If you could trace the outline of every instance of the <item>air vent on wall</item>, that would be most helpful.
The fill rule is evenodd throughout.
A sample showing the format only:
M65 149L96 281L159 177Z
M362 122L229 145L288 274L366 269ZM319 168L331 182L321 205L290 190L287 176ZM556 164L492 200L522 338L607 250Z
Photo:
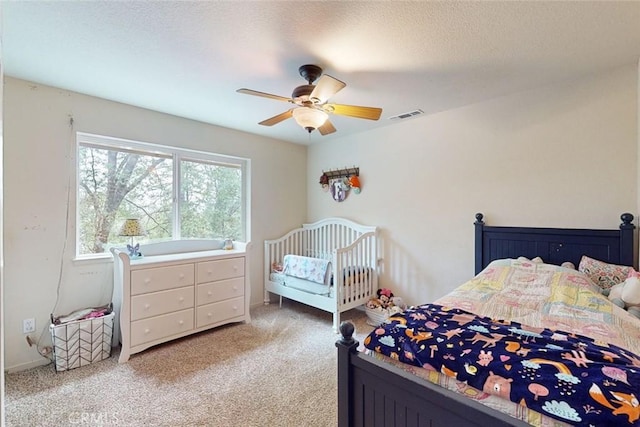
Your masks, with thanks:
M416 116L424 114L424 111L423 111L419 109L412 111L394 116L388 118L391 120L402 120L412 118Z

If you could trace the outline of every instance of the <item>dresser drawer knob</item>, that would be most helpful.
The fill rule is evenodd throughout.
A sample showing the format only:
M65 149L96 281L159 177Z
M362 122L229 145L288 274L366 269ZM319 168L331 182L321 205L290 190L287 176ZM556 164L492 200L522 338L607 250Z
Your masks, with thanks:
M145 335L146 334L149 334L150 333L150 329L148 328L144 330Z
M209 275L213 274L212 273L212 270L208 270L207 273Z
M238 307L237 306L233 306L233 310L236 311L238 310Z
M209 312L207 313L207 317L210 317L208 318L212 317L212 313L210 312Z
M208 291L207 294L207 296L212 296L212 291Z
M179 300L179 302L183 302L184 301L184 297L180 297Z
M237 286L233 286L233 290L236 290L237 292L238 288Z
M182 272L179 276L180 279L183 279L185 277L183 273Z
M145 277L144 283L147 284L151 282L151 279L147 277L146 279Z
M147 310L150 308L150 304L146 303L148 304L145 304L144 309Z
M184 321L183 320L179 320L178 323L179 325L183 325L184 323Z

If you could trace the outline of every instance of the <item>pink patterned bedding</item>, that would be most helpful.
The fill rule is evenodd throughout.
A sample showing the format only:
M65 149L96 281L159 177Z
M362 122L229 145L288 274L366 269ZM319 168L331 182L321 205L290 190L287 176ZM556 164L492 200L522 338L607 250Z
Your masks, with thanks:
M600 293L599 287L589 280L587 276L577 271L546 264L537 264L510 260L494 261L477 276L445 296L433 302L442 305L456 307L481 316L518 322L529 326L570 331L622 347L636 354L640 354L640 321L612 303Z

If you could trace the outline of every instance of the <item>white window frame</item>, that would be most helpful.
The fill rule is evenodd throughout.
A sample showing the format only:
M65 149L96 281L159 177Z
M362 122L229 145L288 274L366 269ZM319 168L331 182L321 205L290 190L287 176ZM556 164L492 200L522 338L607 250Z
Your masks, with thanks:
M181 235L179 219L179 188L181 172L180 167L181 160L192 161L202 161L228 165L241 168L242 174L242 197L241 201L243 214L242 219L242 228L244 232L243 241L250 241L251 232L250 225L250 209L251 205L250 182L250 159L171 146L125 139L82 132L76 132L76 146L75 179L76 201L80 200L79 173L80 168L79 161L79 151L81 146L91 146L102 149L110 149L134 151L138 151L142 154L155 154L172 158L173 162L173 192L172 213L173 219L171 240L179 240ZM111 258L110 253L92 254L80 254L78 250L80 246L80 229L76 225L75 240L75 260L87 260L105 258ZM79 211L79 203L76 203L74 222L78 225Z

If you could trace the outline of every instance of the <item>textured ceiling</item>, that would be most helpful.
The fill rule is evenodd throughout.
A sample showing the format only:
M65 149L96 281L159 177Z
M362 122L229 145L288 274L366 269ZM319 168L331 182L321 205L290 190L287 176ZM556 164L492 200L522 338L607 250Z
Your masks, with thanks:
M417 109L433 113L635 62L640 58L640 1L564 2L408 2L212 1L208 2L148 1L2 1L3 29L3 61L6 75L304 145L398 123L389 117ZM289 97L294 87L305 83L296 70L306 62L322 66L325 72L347 83L347 87L330 99L337 103L382 107L382 118L377 122L334 115L330 117L338 132L324 137L314 131L310 136L291 119L269 128L256 123L289 109L289 103L235 93L241 87Z

